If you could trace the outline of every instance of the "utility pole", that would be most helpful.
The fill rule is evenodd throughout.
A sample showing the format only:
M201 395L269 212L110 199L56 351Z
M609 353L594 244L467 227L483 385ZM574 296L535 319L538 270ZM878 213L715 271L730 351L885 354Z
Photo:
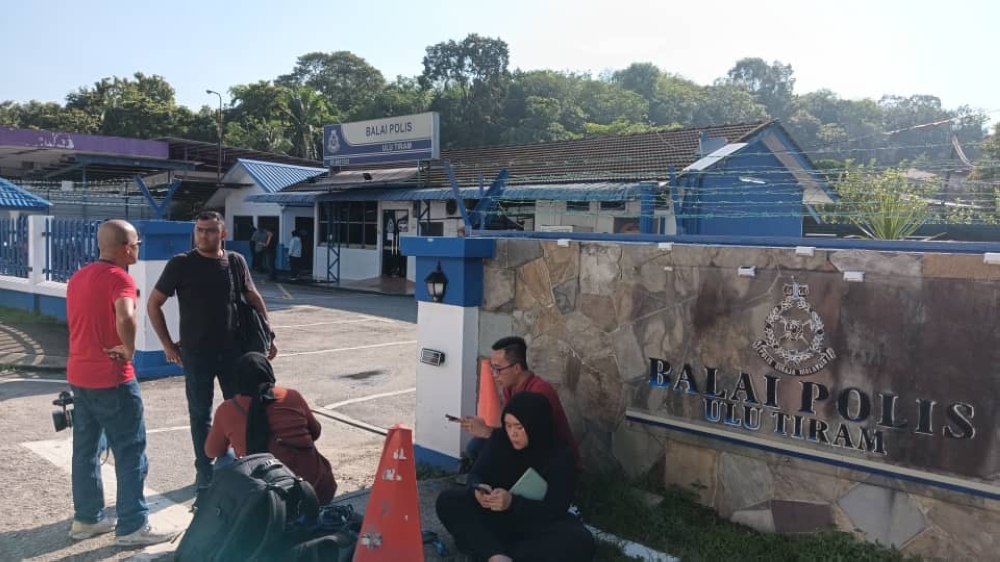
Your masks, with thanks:
M213 94L218 96L219 100L219 106L217 130L218 132L218 145L217 168L217 186L221 185L221 170L222 152L223 130L222 126L223 114L223 103L221 94L215 91L206 88L206 94Z

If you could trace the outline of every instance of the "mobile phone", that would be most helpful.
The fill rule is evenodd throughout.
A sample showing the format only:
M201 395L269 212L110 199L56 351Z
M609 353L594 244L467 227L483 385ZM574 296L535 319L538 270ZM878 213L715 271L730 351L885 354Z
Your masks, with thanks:
M453 415L445 414L446 419L451 422L460 422L462 418L454 416Z
M488 485L481 483L477 485L476 484L476 489L484 493L488 494L492 492L492 488Z

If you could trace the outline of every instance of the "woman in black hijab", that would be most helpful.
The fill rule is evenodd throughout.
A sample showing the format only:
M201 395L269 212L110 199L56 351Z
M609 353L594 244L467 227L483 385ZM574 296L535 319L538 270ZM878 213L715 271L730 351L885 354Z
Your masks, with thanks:
M315 441L320 437L321 427L305 400L297 391L275 385L275 377L270 361L262 353L250 352L240 357L235 364L236 396L222 403L216 411L212 426L205 444L205 452L210 457L221 457L231 446L238 457L259 453L269 452L296 474L312 485L320 502L327 503L334 497L337 485L330 463L315 447Z
M567 512L575 489L577 474L573 450L556 436L551 407L544 395L530 392L520 392L512 397L505 406L502 417L503 427L494 431L467 477L467 488L446 490L440 494L436 506L438 518L453 536L459 549L477 559L492 562L510 561L583 562L593 559L595 546L593 537L577 518ZM547 489L541 501L510 494L510 490L529 468L533 469L547 482Z

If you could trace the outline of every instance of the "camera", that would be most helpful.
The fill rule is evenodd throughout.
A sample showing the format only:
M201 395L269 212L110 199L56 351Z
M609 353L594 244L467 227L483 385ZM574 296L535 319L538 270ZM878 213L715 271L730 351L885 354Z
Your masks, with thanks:
M59 394L57 399L53 400L52 405L61 407L61 410L56 410L52 412L53 425L56 432L58 432L73 426L73 396L69 391L64 391Z

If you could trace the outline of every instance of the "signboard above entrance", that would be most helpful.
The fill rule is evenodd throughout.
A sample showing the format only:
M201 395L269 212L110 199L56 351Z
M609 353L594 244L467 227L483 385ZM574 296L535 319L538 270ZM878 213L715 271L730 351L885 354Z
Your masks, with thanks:
M440 152L439 115L436 111L420 114L324 126L323 162L325 166L340 166L437 159Z

